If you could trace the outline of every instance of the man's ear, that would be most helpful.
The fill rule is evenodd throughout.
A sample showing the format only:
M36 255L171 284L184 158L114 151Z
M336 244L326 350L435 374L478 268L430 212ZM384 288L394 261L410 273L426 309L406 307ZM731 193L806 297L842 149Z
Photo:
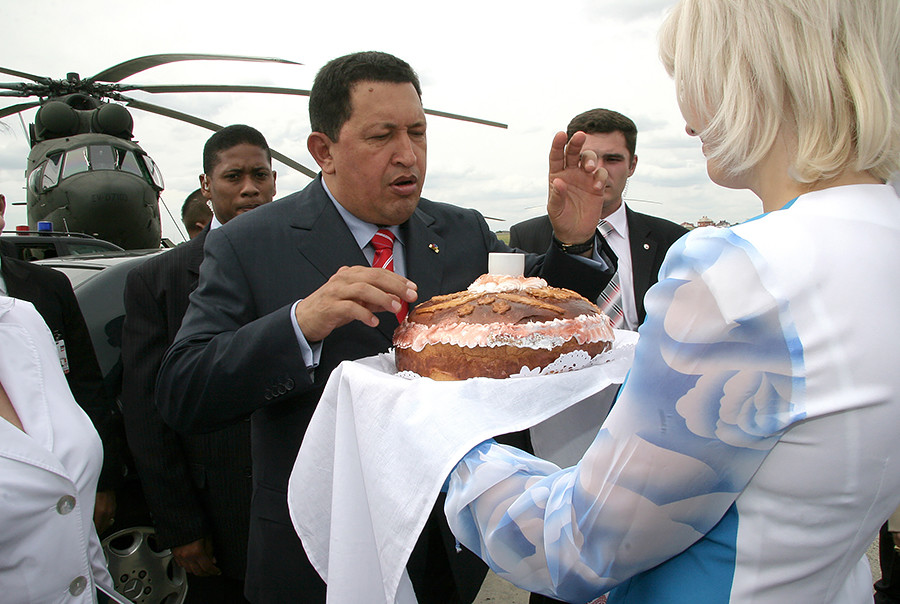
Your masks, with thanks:
M200 190L203 197L208 200L211 200L211 194L209 185L209 181L205 173L199 175Z
M632 158L631 164L628 176L630 177L634 174L637 164L638 160L638 156L635 154Z
M307 147L310 154L319 166L323 173L331 175L334 171L334 163L331 151L331 147L333 143L329 137L323 133L317 132L312 132L307 139Z

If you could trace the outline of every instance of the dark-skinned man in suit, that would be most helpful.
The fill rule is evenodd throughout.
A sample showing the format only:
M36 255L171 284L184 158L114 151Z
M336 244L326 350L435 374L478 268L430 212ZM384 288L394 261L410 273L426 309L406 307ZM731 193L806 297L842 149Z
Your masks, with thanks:
M288 481L303 435L329 375L339 363L387 351L403 305L438 294L462 290L487 270L488 253L511 251L490 230L480 213L420 198L426 168L426 122L417 75L407 63L383 52L362 52L329 61L316 76L308 104L312 127L306 145L322 172L308 187L209 234L200 280L178 335L161 367L157 401L168 422L187 430L205 430L252 412L254 490L246 593L252 602L325 602L325 585L308 561L290 520L286 497ZM419 603L470 602L476 596L487 569L469 551L458 552L438 502L406 565ZM556 196L550 205L560 246L544 256L527 256L526 273L542 275L555 284L598 295L606 265L569 253L575 250L592 257L599 213L582 202L584 190ZM395 272L373 267L372 237L381 228L391 231ZM584 189L602 188L604 171L584 172ZM565 169L565 139L553 142L559 168ZM579 164L577 150L568 165ZM584 162L595 167L595 156Z
M165 424L155 404L156 375L166 349L174 339L188 305L188 297L197 285L206 234L240 215L273 200L276 188L269 147L262 134L245 124L226 127L209 138L204 148L200 189L194 192L212 205L214 215L209 225L197 236L167 252L145 262L129 273L124 294L126 315L123 330L123 402L128 438L161 546L171 548L177 563L189 572L188 602L246 602L243 593L252 488L249 421L241 417L217 430L201 434L181 434Z

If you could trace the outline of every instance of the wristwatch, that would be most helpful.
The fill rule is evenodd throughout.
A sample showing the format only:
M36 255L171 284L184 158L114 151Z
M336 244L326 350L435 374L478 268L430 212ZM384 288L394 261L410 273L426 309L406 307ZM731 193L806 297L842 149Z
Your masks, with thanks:
M554 245L560 250L568 254L580 254L592 250L594 246L595 237L591 237L588 241L576 244L566 244L557 239L554 234L553 239Z

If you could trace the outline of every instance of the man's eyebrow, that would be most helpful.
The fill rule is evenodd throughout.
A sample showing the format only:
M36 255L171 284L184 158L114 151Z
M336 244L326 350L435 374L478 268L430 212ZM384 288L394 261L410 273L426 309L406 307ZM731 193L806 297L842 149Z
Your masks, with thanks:
M371 127L376 128L397 129L404 128L416 128L425 127L428 123L424 120L420 120L406 126L402 126L395 122L390 122L386 121L373 123Z

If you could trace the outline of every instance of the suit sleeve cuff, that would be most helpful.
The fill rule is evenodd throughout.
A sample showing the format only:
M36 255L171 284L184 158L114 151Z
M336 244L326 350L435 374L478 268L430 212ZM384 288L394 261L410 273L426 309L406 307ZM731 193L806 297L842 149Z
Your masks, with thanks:
M296 317L296 307L299 302L299 300L291 306L291 321L297 341L301 351L301 355L305 365L310 372L314 370L318 365L320 360L321 354L322 343L318 342L311 344L307 341L300 327Z

